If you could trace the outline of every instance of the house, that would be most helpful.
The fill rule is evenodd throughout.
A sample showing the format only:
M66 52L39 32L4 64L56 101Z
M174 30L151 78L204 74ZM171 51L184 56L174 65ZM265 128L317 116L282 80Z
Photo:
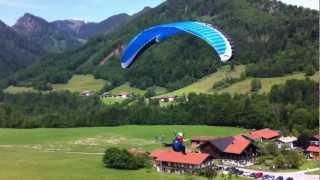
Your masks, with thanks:
M93 96L95 93L91 91L82 91L82 93L81 91L79 95L81 96L90 97L88 96Z
M256 149L253 145L250 140L247 139L241 135L236 136L226 137L221 138L217 138L200 145L200 150L202 153L206 153L210 154L213 158L220 159L244 160L248 160L252 158L255 154L256 153Z
M200 145L212 140L216 138L217 137L211 136L199 136L195 137L192 137L191 142L191 151L195 152L199 152L199 147Z
M100 97L104 98L109 97L110 97L110 93L109 92L105 92L101 94Z
M276 140L276 145L277 143L278 148L295 149L294 143L297 141L297 137L292 136L288 136L286 137L282 136Z
M268 128L264 128L266 129L262 129L253 131L246 135L243 136L249 139L249 140L258 141L270 140L274 140L280 137L280 135L279 131L270 129Z
M318 135L315 135L309 139L311 140L309 141L310 145L319 146L320 144L320 134L316 134Z
M122 92L123 93L113 94L109 97L112 97L118 99L128 99L134 96L133 95L132 93Z
M159 172L174 173L179 174L183 174L187 172L190 173L195 174L201 170L201 169L213 166L213 162L211 157L209 154L203 153L192 153L192 152L185 154L179 152L175 152L170 150L154 150L150 155L150 156L153 160L153 167Z
M305 150L305 152L310 159L319 160L320 160L320 148L319 146L311 145Z
M158 100L160 102L175 102L178 97L179 96L162 96L158 97L155 97L151 99Z

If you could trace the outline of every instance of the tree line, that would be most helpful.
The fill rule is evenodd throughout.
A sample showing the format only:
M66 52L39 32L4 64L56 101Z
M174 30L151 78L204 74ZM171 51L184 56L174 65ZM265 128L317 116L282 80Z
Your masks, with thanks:
M274 86L269 94L236 95L224 94L190 94L179 98L179 102L174 105L163 107L160 106L158 101L148 99L141 97L110 105L103 105L98 96L88 97L81 97L77 94L73 94L68 92L53 92L45 94L37 93L29 93L13 95L0 93L0 127L11 128L58 128L92 126L114 126L130 124L152 125L173 124L233 126L247 128L261 128L268 127L283 130L284 132L299 133L310 133L317 129L318 125L319 101L317 97L319 92L317 88L319 84L314 81L308 80L289 80L283 85L278 85Z

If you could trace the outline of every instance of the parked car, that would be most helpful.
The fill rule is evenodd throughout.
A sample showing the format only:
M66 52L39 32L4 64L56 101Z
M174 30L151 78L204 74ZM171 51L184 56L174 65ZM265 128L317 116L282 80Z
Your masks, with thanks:
M289 177L285 180L295 180L291 177Z
M245 172L244 171L243 176L249 176L250 178L251 173L249 172Z
M244 172L242 170L236 169L234 169L230 172L233 174L238 175L242 175Z
M279 176L275 179L278 180L284 180L283 176Z
M255 177L255 173L251 173L249 176L254 178Z
M265 175L261 178L264 180L274 180L276 178L273 176L269 175Z
M256 172L258 173L254 173L254 178L259 178L263 177L263 173L261 172Z

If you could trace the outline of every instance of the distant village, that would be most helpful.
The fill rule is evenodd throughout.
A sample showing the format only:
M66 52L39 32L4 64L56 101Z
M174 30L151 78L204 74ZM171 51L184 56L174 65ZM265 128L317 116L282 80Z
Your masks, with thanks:
M306 158L310 160L320 160L319 152L320 154L320 135L317 134L309 138L306 144L302 145L297 145L298 138L293 136L284 136L277 130L266 128L267 129L254 130L247 134L243 134L227 137L215 137L205 136L193 137L191 140L191 148L185 155L181 153L170 150L159 149L154 151L150 154L153 160L153 166L158 172L162 172L179 174L183 174L187 172L195 172L208 167L213 167L215 160L220 160L223 165L234 167L242 167L244 168L253 165L259 149L255 144L259 142L264 142L273 143L278 148L283 148L290 151L296 151L303 152Z
M105 92L100 95L101 98L112 98L126 100L126 99L130 99L136 96L134 93L124 92L114 93L106 92ZM161 96L153 97L150 99L158 101L160 103L175 102L177 100L178 96L174 95L170 96ZM86 90L79 93L79 95L83 97L89 97L97 94L93 91L90 91Z

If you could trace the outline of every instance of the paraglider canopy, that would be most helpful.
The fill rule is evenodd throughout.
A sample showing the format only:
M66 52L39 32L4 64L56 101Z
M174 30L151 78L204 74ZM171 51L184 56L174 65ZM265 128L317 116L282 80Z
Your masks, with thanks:
M139 55L143 53L146 49L155 43L159 43L168 38L182 33L188 33L206 41L217 53L219 56L221 61L225 62L231 59L233 55L233 52L231 44L227 37L222 34L222 32L210 25L205 23L193 21L186 22L180 22L161 25L151 27L143 31L133 38L127 47L122 56L121 60L121 64L122 68L127 68L131 66Z

